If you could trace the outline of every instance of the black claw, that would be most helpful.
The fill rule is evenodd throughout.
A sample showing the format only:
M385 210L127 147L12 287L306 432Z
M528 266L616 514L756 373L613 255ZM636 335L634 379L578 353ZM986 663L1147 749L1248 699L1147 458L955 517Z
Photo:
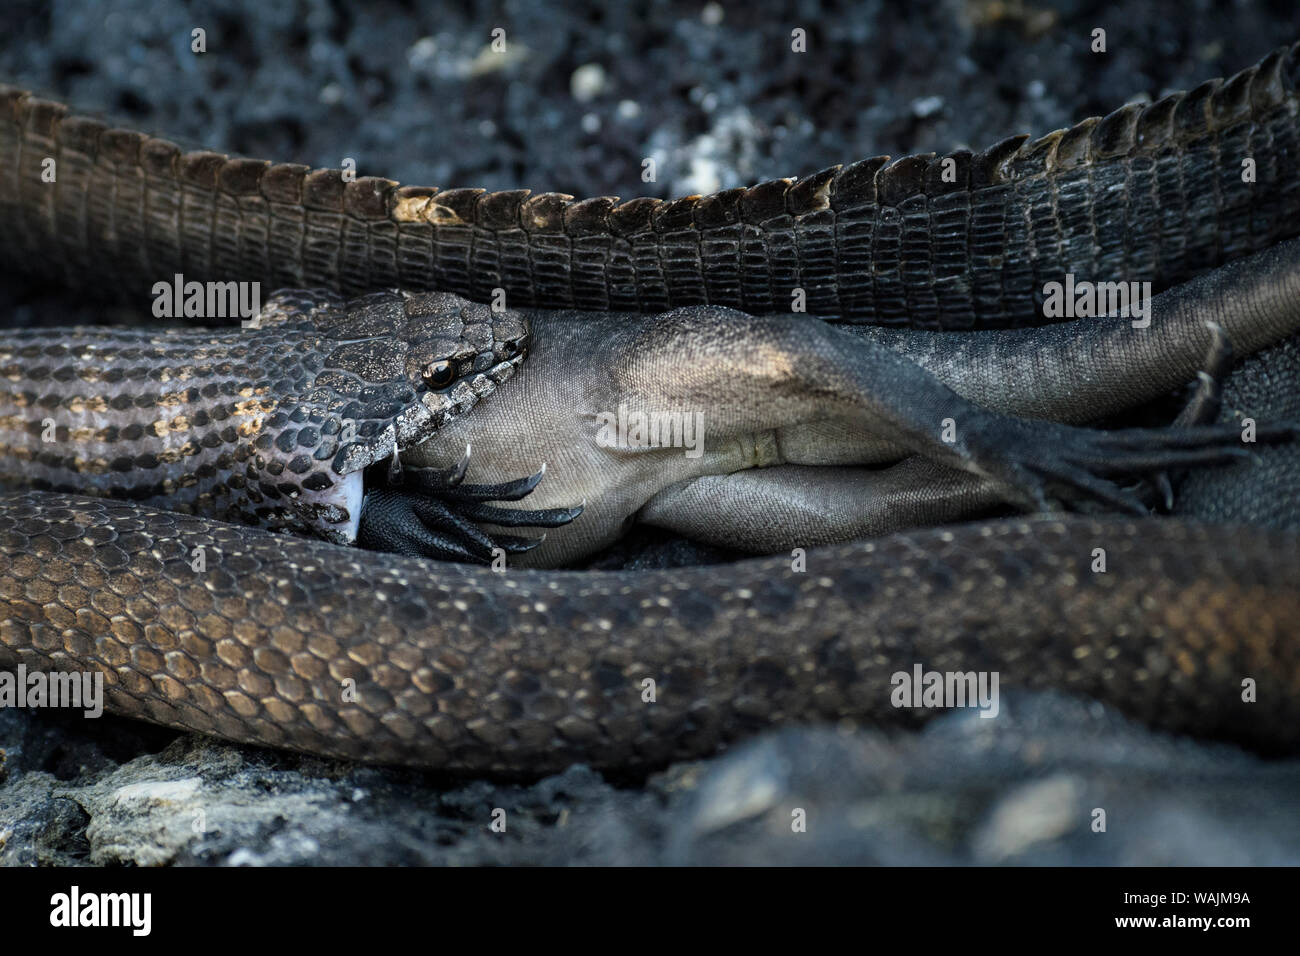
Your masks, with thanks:
M1162 511L1166 513L1171 513L1173 508L1173 490L1171 480L1167 471L1161 471L1153 477L1156 495L1160 499Z
M1197 377L1197 384L1185 406L1172 422L1175 429L1208 425L1217 418L1221 409L1222 388L1233 363L1233 351L1225 330L1217 322L1207 322L1211 337L1211 343ZM1182 474L1167 467L1150 477L1166 512L1172 512L1174 499L1173 488L1175 474Z
M1197 385L1187 404L1174 421L1175 426L1211 423L1217 418L1220 410L1222 387L1231 368L1233 359L1233 350L1224 330L1218 323L1210 322L1206 324L1211 334L1211 343L1197 378Z
M544 464L539 471L527 477L508 482L491 485L460 485L444 493L443 497L454 500L482 502L487 501L518 501L530 494L538 485L545 474L546 468Z
M446 471L446 482L449 487L456 487L461 484L467 472L472 450L471 446L468 442L461 457L456 464Z
M1197 375L1197 385L1185 406L1173 422L1175 426L1207 424L1211 422L1217 417L1221 404L1221 382L1207 371L1199 371Z
M1040 464L1037 469L1044 475L1082 494L1085 500L1089 499L1118 511L1144 515L1148 510L1138 495L1115 484L1065 462L1051 464Z
M508 535L501 535L495 539L498 547L510 554L517 554L530 551L539 546L545 539L545 534L537 538L526 538Z
M410 484L413 489L430 495L440 495L459 487L466 475L471 453L471 446L467 444L464 453L457 463L445 469L422 467L407 467L399 484Z
M521 500L533 491L545 475L545 466L526 478L494 485L469 485L464 483L470 452L469 445L460 461L449 469L409 468L395 481L384 464L366 473L368 486L356 543L370 549L444 560L489 564L499 549L508 554L521 554L540 545L545 536L530 538L485 531L480 524L508 527L557 527L570 523L582 513L584 507L528 510L495 507L488 502Z
M462 515L474 521L506 527L559 527L569 523L582 514L583 506L566 509L550 509L532 510L499 508L475 502L458 505L457 511Z
M1165 470L1182 466L1195 466L1223 464L1249 456L1249 451L1242 446L1221 446L1214 446L1176 449L1128 450L1096 465L1092 470L1098 474L1113 475L1152 475Z

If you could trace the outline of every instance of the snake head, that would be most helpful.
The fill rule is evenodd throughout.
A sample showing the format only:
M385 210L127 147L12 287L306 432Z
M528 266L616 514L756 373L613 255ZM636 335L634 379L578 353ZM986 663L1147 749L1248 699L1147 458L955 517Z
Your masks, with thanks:
M304 404L323 409L342 424L332 464L336 475L349 475L399 450L420 443L453 418L464 413L509 378L527 355L529 328L525 315L513 310L494 311L491 307L448 293L411 293L388 291L364 296L314 312L310 323L328 352L311 386L299 397Z
M367 467L425 440L449 420L468 411L514 373L527 354L529 329L525 314L499 310L446 293L379 292L346 301L328 292L284 290L271 297L261 314L257 337L245 347L259 370L272 409L257 420L243 478L260 524L305 532L343 543L355 538Z
M420 396L421 403L437 420L437 426L467 410L512 374L526 355L529 342L529 327L523 314L512 310L494 311L487 305L469 301L448 293L423 293L404 296L409 349L406 358L407 378L418 377L425 389Z

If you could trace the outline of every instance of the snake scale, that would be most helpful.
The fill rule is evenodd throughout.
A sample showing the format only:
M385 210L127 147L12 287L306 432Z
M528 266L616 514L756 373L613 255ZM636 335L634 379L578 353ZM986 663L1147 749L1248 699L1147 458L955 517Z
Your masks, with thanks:
M366 552L127 502L23 490L0 496L0 664L104 671L110 708L175 727L346 758L470 770L537 774L581 760L601 767L644 767L703 753L766 723L852 716L896 720L888 676L919 661L940 671L999 670L1004 686L1055 686L1089 694L1160 726L1284 750L1300 744L1300 545L1293 533L1207 528L1183 521L1078 518L1004 521L911 533L810 552L804 571L782 557L668 572L496 572ZM1300 230L1300 178L1295 175L1300 44L1235 76L1028 142L1019 136L982 152L868 161L802 178L665 203L423 188L197 152L81 117L17 90L0 90L0 219L12 232L9 253L26 269L113 296L141 295L159 277L254 280L358 294L389 285L450 290L479 300L504 287L512 303L649 311L704 302L756 311L788 310L792 290L804 289L810 311L837 319L948 328L995 327L1039 320L1032 290L1070 268L1081 278L1123 276L1166 288L1215 265L1270 246ZM402 367L396 385L426 394L433 355ZM396 439L396 420L372 429L363 464L376 464ZM1238 156L1255 157L1258 180L1243 189ZM55 157L59 188L40 186L41 161ZM1092 570L1096 548L1110 555L1106 573ZM1257 702L1242 701L1244 679L1257 683ZM202 547L207 570L196 573L191 556Z

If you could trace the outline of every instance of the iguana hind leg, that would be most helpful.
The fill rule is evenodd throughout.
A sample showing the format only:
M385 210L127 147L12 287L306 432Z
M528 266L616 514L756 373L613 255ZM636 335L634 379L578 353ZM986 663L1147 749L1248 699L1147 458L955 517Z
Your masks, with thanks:
M775 553L887 534L905 529L972 519L1007 510L997 490L989 480L914 456L884 468L788 465L703 477L670 486L651 499L637 516L640 522L669 530L705 544L745 549L757 553Z

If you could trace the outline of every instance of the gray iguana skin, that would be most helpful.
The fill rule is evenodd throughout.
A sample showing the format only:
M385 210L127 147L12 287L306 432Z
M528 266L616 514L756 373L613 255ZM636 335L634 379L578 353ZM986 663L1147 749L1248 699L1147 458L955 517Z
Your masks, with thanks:
M702 540L771 553L959 519L980 504L1048 510L1056 503L1147 511L1115 483L1165 466L1219 464L1246 453L1237 426L1107 431L1070 427L1136 407L1194 378L1211 349L1210 319L1243 355L1300 331L1300 239L1286 241L1154 297L1147 328L1120 318L961 334L832 326L809 316L752 316L719 306L686 307L657 315L492 309L448 293L375 293L344 304L331 294L279 293L263 308L257 328L232 330L30 329L0 334L0 477L35 489L99 494L232 521L424 556L401 489L379 488L362 470L400 451L402 465L450 471L471 447L474 485L498 487L548 464L548 478L520 507L562 511L588 501L582 522L555 530L518 564L545 567L571 563L614 541L637 516ZM606 410L697 415L705 422L695 449L610 446L597 421ZM531 327L538 340L512 389L464 416L521 364ZM1287 436L1285 419L1262 419L1259 443ZM911 453L934 468L869 469ZM456 362L439 389L425 381L430 364Z
M400 465L449 473L471 446L495 475L473 485L497 488L552 462L546 495L528 494L525 513L547 497L567 499L552 510L565 513L577 500L593 503L575 535L560 527L539 564L567 562L618 537L644 503L674 482L774 465L801 465L807 498L768 513L766 535L743 535L754 550L776 551L949 519L946 508L908 510L868 486L832 510L842 466L887 462L906 452L977 477L990 500L1030 510L1093 506L1145 515L1147 506L1118 484L1167 467L1221 464L1247 455L1236 426L1098 430L1061 424L1070 414L1043 415L1052 395L1080 392L1080 411L1119 411L1188 380L1210 350L1210 332L1186 310L1189 302L1224 320L1224 332L1251 350L1300 327L1296 290L1300 240L1290 241L1157 297L1152 329L1136 330L1120 319L1012 331L1014 347L1001 350L995 332L963 335L958 364L1017 384L969 402L935 375L887 346L807 316L752 316L722 307L695 305L656 315L493 309L448 293L375 293L344 304L328 293L278 292L259 316L260 327L240 330L30 329L0 334L0 478L36 489L101 494L174 510L421 556L430 554L409 536L424 489L394 487L363 470L400 452ZM697 457L674 447L651 449L602 444L596 416L606 409L699 413L708 423ZM515 389L469 416L463 415L520 367L531 327L540 340ZM1260 443L1296 437L1300 425L1267 420L1258 426ZM724 522L753 512L756 506L686 509ZM790 512L821 517L817 529L790 521ZM441 388L426 381L434 364L447 366ZM1076 352L1096 355L1100 368L1070 360ZM527 521L507 504L494 518ZM851 500L865 504L861 516L842 514ZM1041 375L1021 372L1029 359L1042 363ZM881 509L893 523L870 520Z
M1261 461L1236 463L1209 472L1192 471L1177 488L1176 513L1213 516L1214 521L1300 531L1300 447L1293 443L1273 446L1260 454ZM1245 358L1225 383L1220 421L1239 421L1247 416L1258 421L1300 421L1300 336L1295 335L1258 354Z
M390 287L452 291L483 302L502 287L510 305L651 312L704 302L756 313L791 311L793 289L806 292L806 312L830 319L950 330L1041 324L1041 289L1071 271L1079 281L1151 281L1155 291L1300 232L1300 97L1300 44L1280 49L1226 81L1214 80L1147 105L1133 104L1031 141L1017 135L981 152L870 159L803 177L675 200L574 199L561 194L410 187L370 176L346 183L337 171L181 150L174 144L68 113L67 107L0 86L0 220L21 225L4 246L17 262L69 284L144 300L153 284L181 272L191 281L261 280L271 288L321 286L349 295ZM55 159L58 188L42 180L42 163ZM1243 182L1243 160L1254 161L1254 181Z
M1134 410L1197 378L1214 341L1206 322L1216 322L1240 358L1300 334L1300 240L1289 240L1161 293L1151 301L1150 326L1136 329L1128 319L1098 319L1029 328L956 334L860 326L834 327L808 317L754 317L715 307L690 307L662 316L531 312L536 344L509 387L403 456L407 464L449 468L471 443L470 481L500 482L548 463L547 478L520 507L549 508L587 501L581 521L550 531L540 547L511 561L528 567L557 567L579 562L619 538L633 521L652 524L709 544L768 554L988 515L1017 500L989 452L995 448L1017 462L1037 454L1054 468L1070 457L1071 434L1052 432L1051 422L1081 425ZM1296 444L1254 444L1250 461L1194 470L1188 480L1218 489L1218 499L1186 512L1219 522L1238 518L1249 501L1256 520L1288 508L1285 484L1300 472L1276 466L1276 460L1295 461ZM703 441L691 456L680 447L641 449L602 446L596 418L602 410L703 413ZM1253 364L1229 378L1231 408L1265 428L1300 420L1300 379L1282 366L1238 398L1238 381L1261 377ZM938 437L950 417L958 439L976 429L991 448L963 462ZM924 395L915 383L929 376L977 408ZM907 360L885 363L878 351ZM1266 403L1264 385L1280 397Z

